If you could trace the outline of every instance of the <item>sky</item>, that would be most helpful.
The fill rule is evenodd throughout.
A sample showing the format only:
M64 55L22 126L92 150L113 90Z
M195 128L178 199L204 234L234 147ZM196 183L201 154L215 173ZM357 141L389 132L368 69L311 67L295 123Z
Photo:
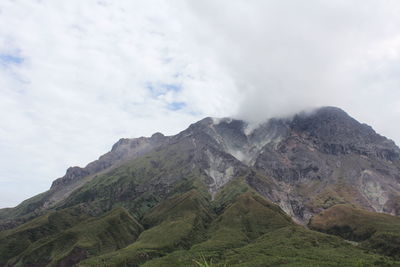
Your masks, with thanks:
M376 131L400 144L400 11L400 1L394 0L247 0L171 0L121 1L95 0L1 0L0 5L0 207L10 207L33 195L48 190L53 180L64 175L69 166L84 166L108 151L119 138L149 136L156 131L171 135L183 130L190 124L206 116L239 118L255 123L277 116L287 116L305 109L328 105L341 107L359 121L371 125Z

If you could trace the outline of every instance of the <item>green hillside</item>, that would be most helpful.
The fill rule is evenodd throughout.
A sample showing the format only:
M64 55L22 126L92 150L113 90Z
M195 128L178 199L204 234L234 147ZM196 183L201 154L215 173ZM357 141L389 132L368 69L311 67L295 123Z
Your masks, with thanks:
M9 264L16 266L69 266L79 263L79 266L197 266L196 261L203 259L208 262L212 261L215 266L359 266L400 266L393 258L377 254L367 250L374 247L356 246L340 238L306 229L294 223L281 209L236 180L226 187L217 198L225 201L210 201L209 196L198 190L194 189L167 199L145 213L139 223L124 208L117 208L99 217L93 217L84 213L82 208L74 207L52 212L22 225L15 229L1 232L0 252L2 265Z
M78 214L74 217L68 218L69 212L65 210L41 217L32 222L23 225L12 231L2 233L2 239L8 242L1 246L1 258L2 264L8 263L17 266L69 266L74 264L85 258L122 248L136 240L143 228L127 211L121 208L117 208L112 211L98 218L90 218L81 222L83 216ZM24 237L31 236L29 244ZM67 223L59 224L66 219L70 219Z
M310 227L313 229L340 236L349 240L360 242L361 247L370 250L393 257L400 260L400 217L360 210L347 205L336 205L316 216L310 221Z
M217 266L346 266L400 266L400 263L381 255L371 253L349 243L341 238L309 230L296 224L275 205L256 194L249 191L238 196L225 208L218 213L214 213L210 210L210 206L198 191L193 190L183 195L173 198L155 207L144 220L150 228L142 233L137 241L123 249L96 257L91 258L81 262L80 266L97 266L100 262L110 266L197 266L196 260L204 259L209 262L213 262Z

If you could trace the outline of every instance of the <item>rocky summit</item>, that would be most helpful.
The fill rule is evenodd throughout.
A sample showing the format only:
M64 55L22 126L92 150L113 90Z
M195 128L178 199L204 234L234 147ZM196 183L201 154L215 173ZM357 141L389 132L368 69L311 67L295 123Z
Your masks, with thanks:
M48 191L24 201L16 208L0 209L0 266L204 266L208 264L214 266L400 266L400 150L394 142L375 132L370 126L358 122L341 109L333 107L323 107L313 111L300 113L289 118L273 118L261 124L251 125L244 121L228 118L206 118L191 125L179 134L169 137L157 132L150 137L119 140L110 151L85 167L70 167L64 176L55 180Z

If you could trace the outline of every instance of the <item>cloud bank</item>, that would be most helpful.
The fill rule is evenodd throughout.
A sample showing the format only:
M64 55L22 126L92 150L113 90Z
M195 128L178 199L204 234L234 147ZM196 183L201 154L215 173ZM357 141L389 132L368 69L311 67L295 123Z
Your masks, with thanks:
M396 123L400 116L400 5L397 0L299 1L294 0L260 1L162 0L139 1L78 0L62 1L5 1L0 4L0 207L11 206L28 197L48 189L52 180L63 175L67 166L83 166L109 150L112 144L121 137L147 136L157 131L167 134L175 134L193 122L206 116L232 116L256 122L275 116L285 116L306 108L327 105L339 106L361 121L370 124L379 132L400 143L400 127Z
M207 48L235 81L235 85L242 95L239 109L235 115L241 118L258 121L269 117L285 115L307 108L326 105L334 105L342 107L361 119L376 123L376 116L371 113L385 112L385 124L399 117L398 107L400 96L399 56L400 48L400 3L396 1L307 1L286 0L276 1L191 1L188 8L197 16L191 21L202 31L196 32L201 44ZM394 138L395 132L390 132Z

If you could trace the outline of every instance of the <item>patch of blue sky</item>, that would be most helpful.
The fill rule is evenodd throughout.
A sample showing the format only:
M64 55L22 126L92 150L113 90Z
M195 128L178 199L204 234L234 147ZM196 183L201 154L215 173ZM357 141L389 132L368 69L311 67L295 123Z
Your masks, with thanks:
M175 84L162 84L161 86L165 88L167 91L171 91L178 92L182 90L182 89L181 85Z
M4 66L7 66L12 64L16 64L18 65L23 63L24 60L25 59L17 55L2 53L0 53L0 64Z
M146 87L149 91L153 97L158 97L158 96L166 94L168 92L178 92L182 90L182 86L178 84L168 83L148 83L147 82Z
M182 102L172 102L168 104L167 107L170 110L175 111L183 109L186 107L186 103Z
M0 71L2 71L10 77L16 81L17 81L22 84L26 84L30 82L29 81L18 73L14 67L14 66L18 66L22 64L25 60L23 57L19 56L19 53L1 53L0 51ZM22 94L26 91L23 89L24 88L21 88L14 90Z

